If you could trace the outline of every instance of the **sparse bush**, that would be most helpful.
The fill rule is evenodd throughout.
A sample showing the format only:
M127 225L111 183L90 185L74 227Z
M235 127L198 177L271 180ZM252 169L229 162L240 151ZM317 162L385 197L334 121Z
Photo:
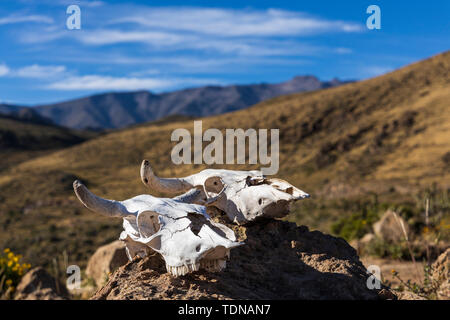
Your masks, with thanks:
M437 300L437 292L440 286L440 282L433 278L433 267L425 264L424 267L424 278L420 283L414 282L409 279L405 281L401 278L396 270L391 271L394 277L399 280L401 284L398 288L393 288L398 291L402 291L406 290L418 295L424 298L431 300Z
M365 251L368 255L383 258L404 259L408 259L410 255L408 247L405 241L402 241L397 243L393 243L385 241L382 239L376 238L366 245Z
M379 210L378 205L364 207L361 212L355 213L348 217L344 217L340 219L331 226L331 231L335 234L349 241L355 239L359 239L367 233L371 232L372 224L378 220L379 216Z
M450 152L445 153L442 157L442 160L447 167L450 167Z

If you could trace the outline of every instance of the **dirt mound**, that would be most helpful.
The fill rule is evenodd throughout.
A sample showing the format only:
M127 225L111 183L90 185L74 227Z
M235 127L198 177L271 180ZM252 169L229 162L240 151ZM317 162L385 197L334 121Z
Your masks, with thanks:
M368 275L355 250L343 239L324 234L318 231L311 231L305 226L297 227L294 223L273 220L244 227L227 224L245 245L231 250L231 259L222 273L211 273L202 271L175 278L166 272L164 262L158 254L142 259L138 258L121 267L112 275L107 284L94 295L92 299L379 299L393 296L388 289L370 290L367 286ZM226 224L225 220L220 222Z

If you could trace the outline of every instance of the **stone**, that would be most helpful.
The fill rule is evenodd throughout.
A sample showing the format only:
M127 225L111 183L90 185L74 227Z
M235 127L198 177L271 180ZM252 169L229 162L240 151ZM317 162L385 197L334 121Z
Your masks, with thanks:
M432 267L433 272L432 275L432 279L438 283L439 287L437 291L437 295L438 299L446 300L450 300L450 247L445 252L441 254L433 264Z
M409 238L410 230L408 224L399 216L392 210L387 210L383 215L380 220L373 224L373 229L376 236L381 239L388 242L398 242L406 239L401 225L402 223L404 227L406 232Z
M109 274L128 262L128 258L125 249L125 244L121 241L117 240L104 246L99 247L89 260L86 270L86 275L92 278L95 282L98 288L99 287L103 286Z
M355 239L350 242L350 245L357 250L358 255L361 256L365 254L365 251L368 245L375 239L375 235L371 233L367 233L369 234L365 234L361 239Z
M46 270L41 267L37 267L32 269L25 274L16 288L14 299L19 300L65 300L69 295L65 286L54 279Z
M218 274L202 270L175 278L166 272L164 260L157 253L143 258L137 257L114 272L105 286L99 290L91 299L129 300L134 299L188 299L250 299L357 299L368 300L393 299L390 289L382 285L380 289L369 289L367 285L369 274L357 255L356 251L342 238L338 238L316 231L310 231L304 226L299 227L289 221L271 220L255 224L242 226L230 224L226 225L246 244L231 250L231 258L227 263L227 268ZM222 223L226 223L226 217L214 217Z

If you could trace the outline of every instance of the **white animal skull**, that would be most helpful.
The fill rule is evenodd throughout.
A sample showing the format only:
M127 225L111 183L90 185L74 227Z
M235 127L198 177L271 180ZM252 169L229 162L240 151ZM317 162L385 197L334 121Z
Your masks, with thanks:
M259 218L272 218L283 217L289 213L291 202L309 197L309 195L286 181L275 178L266 178L261 171L239 171L216 169L207 169L195 174L181 178L160 178L155 175L148 161L144 160L141 166L141 178L144 184L150 188L161 192L182 193L196 187L197 191L191 190L187 196L183 195L183 201L191 203L203 204L207 206L213 206L225 212L229 219L238 224L244 224Z
M177 199L159 198L148 195L140 195L124 201L107 200L96 196L87 189L82 183L77 180L73 184L75 192L78 198L88 209L106 216L123 218L124 231L120 234L120 239L125 242L127 254L130 260L137 255L145 257L151 249L161 254L165 261L167 270L174 276L178 276L201 269L205 269L209 271L221 271L226 265L226 261L229 257L230 249L243 244L237 241L233 231L224 225L213 222L207 214L204 206L182 202L183 196Z

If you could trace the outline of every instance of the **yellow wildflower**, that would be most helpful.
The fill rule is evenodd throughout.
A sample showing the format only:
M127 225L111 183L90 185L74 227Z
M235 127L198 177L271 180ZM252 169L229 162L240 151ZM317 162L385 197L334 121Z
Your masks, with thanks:
M11 260L14 258L14 254L11 252L9 252L7 256L9 260L10 258Z
M4 253L9 253L10 251L10 249L9 248L5 248L4 251Z
M7 286L11 286L12 284L12 280L11 279L7 279L9 280L5 280L7 281L5 282Z
M12 267L13 263L13 261L9 260L11 261L8 261L7 265L8 267Z

